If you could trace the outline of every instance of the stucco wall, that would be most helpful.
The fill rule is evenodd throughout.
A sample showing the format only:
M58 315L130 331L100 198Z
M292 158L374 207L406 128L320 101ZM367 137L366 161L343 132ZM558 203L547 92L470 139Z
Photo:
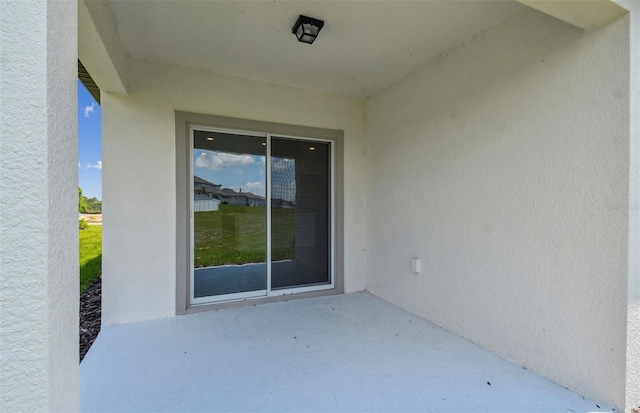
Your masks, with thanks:
M0 214L0 408L3 412L44 411L59 411L70 412L78 410L78 281L77 166L77 35L75 2L45 2L1 1L0 6Z
M366 109L368 179L367 226L367 289L380 297L428 319L536 372L593 398L623 407L625 382L629 136L628 21L626 17L586 33L528 8L456 49L448 51L416 73L368 102ZM423 259L421 275L410 272L410 259L415 256Z
M103 232L103 321L106 325L175 315L175 258L176 254L175 217L175 110L305 126L345 130L344 195L345 291L356 291L364 289L364 200L364 123L363 104L350 99L283 86L137 60L130 61L129 83L130 93L127 97L102 93L103 133ZM144 207L144 199L152 200Z
M640 408L640 3L633 1L619 1L621 5L629 10L630 27L629 31L630 73L630 119L629 123L630 139L629 228L629 260L627 327L627 343L626 404L625 411L630 411L634 408Z

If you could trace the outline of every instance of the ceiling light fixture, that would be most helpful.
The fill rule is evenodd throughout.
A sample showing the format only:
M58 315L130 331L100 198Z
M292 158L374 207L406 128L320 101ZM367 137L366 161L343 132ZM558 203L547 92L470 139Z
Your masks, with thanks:
M212 141L215 139L212 137L207 137L207 141Z
M324 21L302 15L301 14L292 29L292 33L296 35L298 41L309 44L313 43L317 37L319 32L324 25Z

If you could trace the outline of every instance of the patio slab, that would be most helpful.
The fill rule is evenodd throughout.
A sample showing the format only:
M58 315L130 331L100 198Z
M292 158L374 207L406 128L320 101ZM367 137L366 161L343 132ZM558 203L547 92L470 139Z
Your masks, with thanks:
M613 411L610 407L594 402L500 358L459 337L367 293L356 293L215 311L146 322L104 327L80 367L81 410L85 412L194 412L198 411L277 412L289 411L302 412L334 411L357 412L574 412Z

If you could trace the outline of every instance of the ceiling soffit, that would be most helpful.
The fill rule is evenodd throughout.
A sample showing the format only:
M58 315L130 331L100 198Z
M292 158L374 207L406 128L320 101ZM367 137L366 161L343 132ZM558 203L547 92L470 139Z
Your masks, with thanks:
M440 53L493 26L524 7L513 1L362 1L340 2L305 1L213 1L205 2L179 1L164 2L111 1L110 6L124 48L131 57L225 74L357 98L365 98L376 94L415 71ZM325 21L325 25L313 45L298 42L290 30L300 14L311 16Z

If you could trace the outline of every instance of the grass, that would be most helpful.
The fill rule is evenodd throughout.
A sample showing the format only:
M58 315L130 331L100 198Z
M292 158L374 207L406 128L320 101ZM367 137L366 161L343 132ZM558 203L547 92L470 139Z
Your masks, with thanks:
M194 212L194 264L196 268L221 265L266 262L266 208L241 206L221 205L219 211L199 212ZM292 258L294 253L293 249L294 221L293 211L274 209L272 213L272 225L278 228L277 238L272 236L272 260L278 260Z
M102 249L102 226L98 225L92 225L83 230L79 230L79 247L80 269L80 293L84 292L88 286L92 281L100 276L101 271Z
M195 263L196 267L265 262L266 258L266 208L256 207L221 205L219 211L201 212L194 213ZM79 231L80 253L80 293L84 291L93 280L100 276L102 255L102 226L91 225L86 229ZM278 230L272 234L272 260L292 259L294 255L295 216L293 210L277 209L273 208L272 213L272 227Z

